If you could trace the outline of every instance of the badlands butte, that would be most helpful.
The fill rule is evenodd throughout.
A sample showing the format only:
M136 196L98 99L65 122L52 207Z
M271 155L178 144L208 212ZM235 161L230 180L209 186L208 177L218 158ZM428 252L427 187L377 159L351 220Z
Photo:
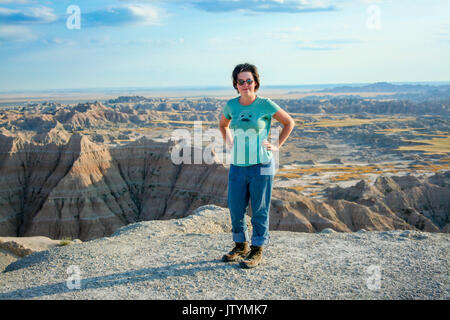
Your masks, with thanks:
M179 142L171 137L175 129L186 129L194 135L194 127L205 135L208 129L216 129L227 98L159 98L139 96L121 96L110 100L66 104L48 102L3 106L0 111L0 237L23 237L42 236L54 239L78 239L85 241L112 235L118 229L129 224L143 221L182 218L191 214L195 209L205 205L227 206L228 166L224 160L220 141L204 139L200 152L212 154L213 163L174 164L171 158L173 152L179 152ZM449 89L428 89L420 93L396 93L401 99L391 92L370 95L318 94L297 98L286 96L272 99L295 118L296 127L279 154L279 170L276 174L270 215L270 230L316 233L328 228L338 232L354 232L360 230L386 231L395 229L448 233L450 205L450 146ZM272 130L281 125L273 119Z

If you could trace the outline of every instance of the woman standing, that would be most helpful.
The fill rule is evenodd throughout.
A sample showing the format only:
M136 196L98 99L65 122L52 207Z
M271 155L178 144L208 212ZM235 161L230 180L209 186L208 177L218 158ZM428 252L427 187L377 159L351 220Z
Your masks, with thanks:
M251 268L256 266L261 262L263 247L269 243L269 216L274 170L274 162L272 151L277 151L284 143L296 124L291 116L270 99L257 96L256 92L260 85L259 75L256 67L252 64L244 63L236 66L232 74L233 86L241 96L229 100L224 108L219 127L228 149L231 149L231 161L228 179L228 206L230 211L232 226L232 236L235 246L231 251L223 256L223 261L227 262L245 259L239 263L242 268ZM267 140L270 130L272 117L282 123L283 128L278 139L278 146L270 144ZM252 208L252 216L251 221L253 228L250 247L245 215L250 199Z

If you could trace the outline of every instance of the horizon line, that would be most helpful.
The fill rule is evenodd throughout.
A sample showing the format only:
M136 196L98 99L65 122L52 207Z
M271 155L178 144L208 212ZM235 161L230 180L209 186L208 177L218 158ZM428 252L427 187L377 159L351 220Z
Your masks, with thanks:
M188 90L213 90L217 89L221 90L225 89L234 90L233 86L227 85L200 85L196 86L182 85L177 86L144 86L140 87L138 86L116 87L86 87L82 88L78 87L66 88L31 89L0 90L1 94L13 93L42 92L58 92L65 91L69 92L78 91L111 90L134 90L132 91L147 90L153 91L162 90L175 90L179 91ZM362 82L328 83L296 84L292 84L276 85L272 84L260 86L262 87L275 89L276 88L293 88L331 86L358 85L356 86L380 83L401 84L428 84L443 85L450 84L450 81L378 81L374 82Z

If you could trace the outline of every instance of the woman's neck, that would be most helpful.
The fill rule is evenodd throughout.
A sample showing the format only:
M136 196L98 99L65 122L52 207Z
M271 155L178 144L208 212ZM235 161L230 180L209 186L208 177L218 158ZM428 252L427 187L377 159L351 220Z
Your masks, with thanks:
M239 100L240 104L245 105L249 105L253 103L256 99L256 94L252 94L254 95L241 95Z

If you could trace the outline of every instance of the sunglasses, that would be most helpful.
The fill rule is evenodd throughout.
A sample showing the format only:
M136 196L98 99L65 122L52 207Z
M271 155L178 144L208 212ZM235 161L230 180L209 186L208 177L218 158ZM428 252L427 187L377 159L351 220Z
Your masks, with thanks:
M241 86L245 84L246 82L249 86L250 85L255 81L250 79L244 80L240 79L236 81L238 82L237 83Z

